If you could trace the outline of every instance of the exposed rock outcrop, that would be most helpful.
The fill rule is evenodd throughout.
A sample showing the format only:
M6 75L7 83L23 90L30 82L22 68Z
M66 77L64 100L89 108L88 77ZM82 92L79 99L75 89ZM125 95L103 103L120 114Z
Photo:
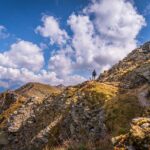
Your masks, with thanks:
M10 105L18 100L19 96L16 92L10 91L9 91L2 93L0 96L0 113L2 113L2 112L10 107Z
M117 136L119 137L112 138L112 141L115 146L115 149L118 150L149 150L150 148L150 118L136 118L132 120L131 127L129 133L126 133L128 134Z

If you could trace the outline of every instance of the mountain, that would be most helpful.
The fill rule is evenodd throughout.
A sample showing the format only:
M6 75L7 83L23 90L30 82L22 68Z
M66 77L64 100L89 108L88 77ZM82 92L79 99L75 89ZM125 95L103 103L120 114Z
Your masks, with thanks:
M149 150L150 148L150 41L140 47L134 50L125 58L109 70L101 74L96 81L88 81L74 86L64 87L63 85L55 86L51 86L38 83L29 83L14 91L6 91L0 95L0 105L1 109L0 114L0 147L3 150L78 150Z
M106 71L99 76L98 81L103 82L117 82L124 88L132 88L136 87L140 84L144 84L146 82L150 82L150 75L149 77L150 71L150 46L149 48L150 42L148 42L141 46L141 47L134 50L125 58L117 64L113 66L110 70Z

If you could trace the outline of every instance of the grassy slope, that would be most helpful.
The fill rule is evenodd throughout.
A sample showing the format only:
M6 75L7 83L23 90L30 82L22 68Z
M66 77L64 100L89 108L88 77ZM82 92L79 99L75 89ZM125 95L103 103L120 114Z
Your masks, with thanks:
M30 97L34 96L42 98L49 94L53 93L57 93L56 94L60 92L61 91L60 89L49 85L38 83L29 83L16 90L17 93L22 95L26 97Z
M33 83L18 90L15 91L22 96L5 111L1 114L1 118L4 117L4 121L0 124L1 129L5 126L5 122L10 115L22 105L28 96L36 96L40 97L40 99L44 97L46 95L51 93L55 93L55 96L58 100L65 92L65 104L68 105L68 106L65 113L64 111L63 117L64 117L69 113L70 109L71 101L74 101L74 105L75 104L79 101L84 101L89 104L88 105L91 110L93 106L100 107L104 108L105 112L105 122L108 129L109 133L113 136L119 135L128 131L129 127L129 122L130 122L132 118L139 116L143 113L143 109L139 103L136 93L133 89L128 91L123 89L118 88L118 86L113 86L116 85L108 82L106 83L102 83L95 81L90 81L73 87L69 87L63 91L61 92L60 90L50 87L49 86L36 83L37 84ZM59 137L59 130L61 125L61 121L63 121L64 120L60 120L53 129L52 133L50 133L57 137L58 135ZM108 147L112 144L106 142L106 140L105 140L101 143L103 143L103 150L108 149L110 149ZM51 147L53 141L50 137L49 142L47 146L47 148ZM82 100L82 96L78 99L78 95L84 95ZM87 150L89 145L85 146ZM42 118L43 118L43 114L42 113L41 118ZM38 116L39 118L39 123L40 121L40 116ZM45 120L41 120L46 122L48 120ZM83 147L82 143L81 144Z
M75 96L79 93L82 94L84 93L85 97L81 100L88 102L89 106L92 109L93 106L97 105L97 107L101 107L104 108L105 112L105 122L108 129L109 133L113 136L119 135L128 131L129 127L129 123L134 117L141 116L143 112L143 109L140 104L136 95L136 93L134 90L128 91L123 89L119 89L118 87L111 85L111 83L102 83L94 81L91 81L68 89L66 93L67 94L65 98L69 100L73 98L76 103L80 100ZM102 142L103 144L103 150L108 149L110 149L107 147L110 147L111 143L107 143L106 139ZM55 129L55 133L59 134L59 128L58 126L57 131ZM87 148L87 145L83 147L87 149L89 149L89 147ZM49 143L50 146L53 143ZM61 125L61 123L58 124Z
M0 128L1 128L5 127L6 121L14 111L18 110L26 101L28 97L32 97L34 96L38 97L38 99L40 102L41 103L44 99L45 96L51 94L57 95L58 94L62 91L60 90L59 89L48 85L37 83L29 83L25 85L15 91L19 96L17 100L18 101L16 101L10 105L8 109L6 109L1 115L0 113L0 118L2 121L0 124ZM8 99L4 100L7 101L7 100Z

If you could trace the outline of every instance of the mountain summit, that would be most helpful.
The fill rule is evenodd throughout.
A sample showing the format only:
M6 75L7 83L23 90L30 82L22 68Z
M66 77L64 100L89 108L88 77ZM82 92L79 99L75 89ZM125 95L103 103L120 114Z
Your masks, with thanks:
M60 86L55 87L38 83L29 83L18 89L13 91L7 91L0 94L0 148L3 150L77 150L138 150L150 150L150 41L140 47L134 50L125 58L117 64L113 66L110 70L106 71L99 76L97 80L89 81L83 83L75 86L64 87Z

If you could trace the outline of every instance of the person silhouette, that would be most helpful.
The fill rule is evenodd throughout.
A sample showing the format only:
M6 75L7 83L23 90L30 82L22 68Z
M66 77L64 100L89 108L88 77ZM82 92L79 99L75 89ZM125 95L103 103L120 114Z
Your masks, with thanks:
M95 80L97 74L95 68L92 73L92 79Z

